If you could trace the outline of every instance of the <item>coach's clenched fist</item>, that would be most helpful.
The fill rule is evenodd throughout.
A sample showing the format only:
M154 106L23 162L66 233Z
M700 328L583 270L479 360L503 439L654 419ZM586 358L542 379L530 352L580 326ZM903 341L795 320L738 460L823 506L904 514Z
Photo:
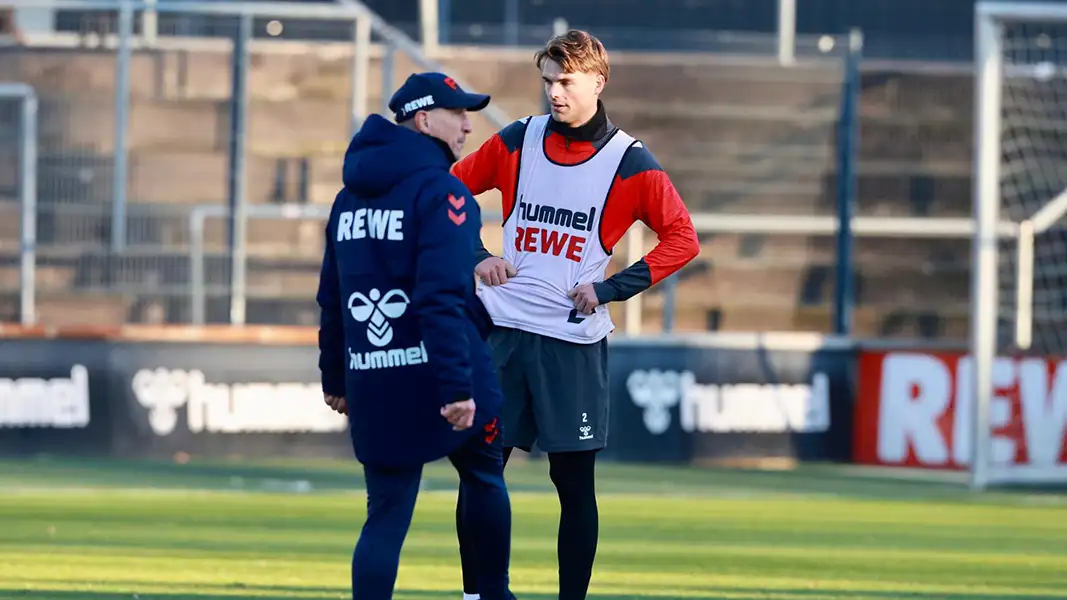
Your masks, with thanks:
M475 273L480 280L486 284L492 286L500 285L506 283L510 277L515 276L517 272L516 268L508 261L499 257L491 257L485 259L478 264L475 269Z
M460 431L468 429L472 426L475 414L476 405L472 398L462 401L453 403L443 406L440 411L442 416L452 425L454 431Z
M331 409L343 415L347 413L346 399L342 396L334 396L324 393L324 401Z

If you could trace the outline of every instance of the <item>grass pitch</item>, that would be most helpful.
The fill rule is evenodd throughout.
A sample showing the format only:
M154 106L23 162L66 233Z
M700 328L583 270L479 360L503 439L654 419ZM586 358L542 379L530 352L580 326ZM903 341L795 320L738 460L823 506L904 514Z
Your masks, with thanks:
M1067 495L1000 492L974 495L959 486L877 478L847 467L807 467L784 473L603 465L599 472L601 535L591 599L624 600L653 597L685 599L879 600L912 599L970 600L1067 599ZM349 598L349 562L365 507L358 468L351 462L191 463L92 461L39 459L0 461L0 597L40 600L260 599ZM455 476L445 464L428 469L413 528L406 542L396 600L457 600L462 596L454 529ZM532 461L508 466L514 512L512 587L521 600L554 600L556 587L555 540L559 509L542 461Z

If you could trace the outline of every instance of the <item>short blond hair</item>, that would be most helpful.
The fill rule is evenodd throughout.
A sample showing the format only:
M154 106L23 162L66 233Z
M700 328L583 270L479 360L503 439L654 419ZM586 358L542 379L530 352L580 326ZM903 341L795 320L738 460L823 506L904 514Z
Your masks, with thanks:
M585 31L572 29L564 34L551 38L542 49L536 52L534 57L537 67L541 70L546 60L552 60L560 65L564 73L592 73L602 75L606 83L610 74L610 67L606 49L599 39Z

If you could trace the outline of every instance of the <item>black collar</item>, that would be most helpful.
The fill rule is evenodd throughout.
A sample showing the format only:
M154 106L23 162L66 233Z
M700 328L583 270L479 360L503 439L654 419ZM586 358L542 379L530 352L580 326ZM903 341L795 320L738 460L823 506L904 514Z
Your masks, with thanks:
M584 141L595 142L604 138L609 134L613 127L607 116L603 102L598 99L597 104L598 109L595 115L586 123L577 127L573 127L550 118L548 126L549 130L559 134L572 141Z

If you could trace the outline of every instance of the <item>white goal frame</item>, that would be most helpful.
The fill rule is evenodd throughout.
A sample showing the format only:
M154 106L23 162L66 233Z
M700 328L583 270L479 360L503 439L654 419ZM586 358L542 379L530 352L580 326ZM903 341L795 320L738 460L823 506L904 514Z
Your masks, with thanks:
M1010 477L992 477L990 461L991 450L990 409L993 392L993 368L997 353L998 289L998 242L1006 236L1017 240L1017 267L1015 345L1024 350L1030 347L1032 328L1033 244L1035 235L1047 230L1067 212L1067 190L1063 190L1032 216L1018 224L1001 222L1002 90L1004 70L1003 47L1003 24L1015 22L1067 23L1067 4L979 1L975 7L975 84L974 88L975 150L973 168L973 213L975 221L975 235L973 241L971 339L974 404L970 474L971 488L983 490L992 482L1037 483L1047 480L1048 471L1013 466Z

